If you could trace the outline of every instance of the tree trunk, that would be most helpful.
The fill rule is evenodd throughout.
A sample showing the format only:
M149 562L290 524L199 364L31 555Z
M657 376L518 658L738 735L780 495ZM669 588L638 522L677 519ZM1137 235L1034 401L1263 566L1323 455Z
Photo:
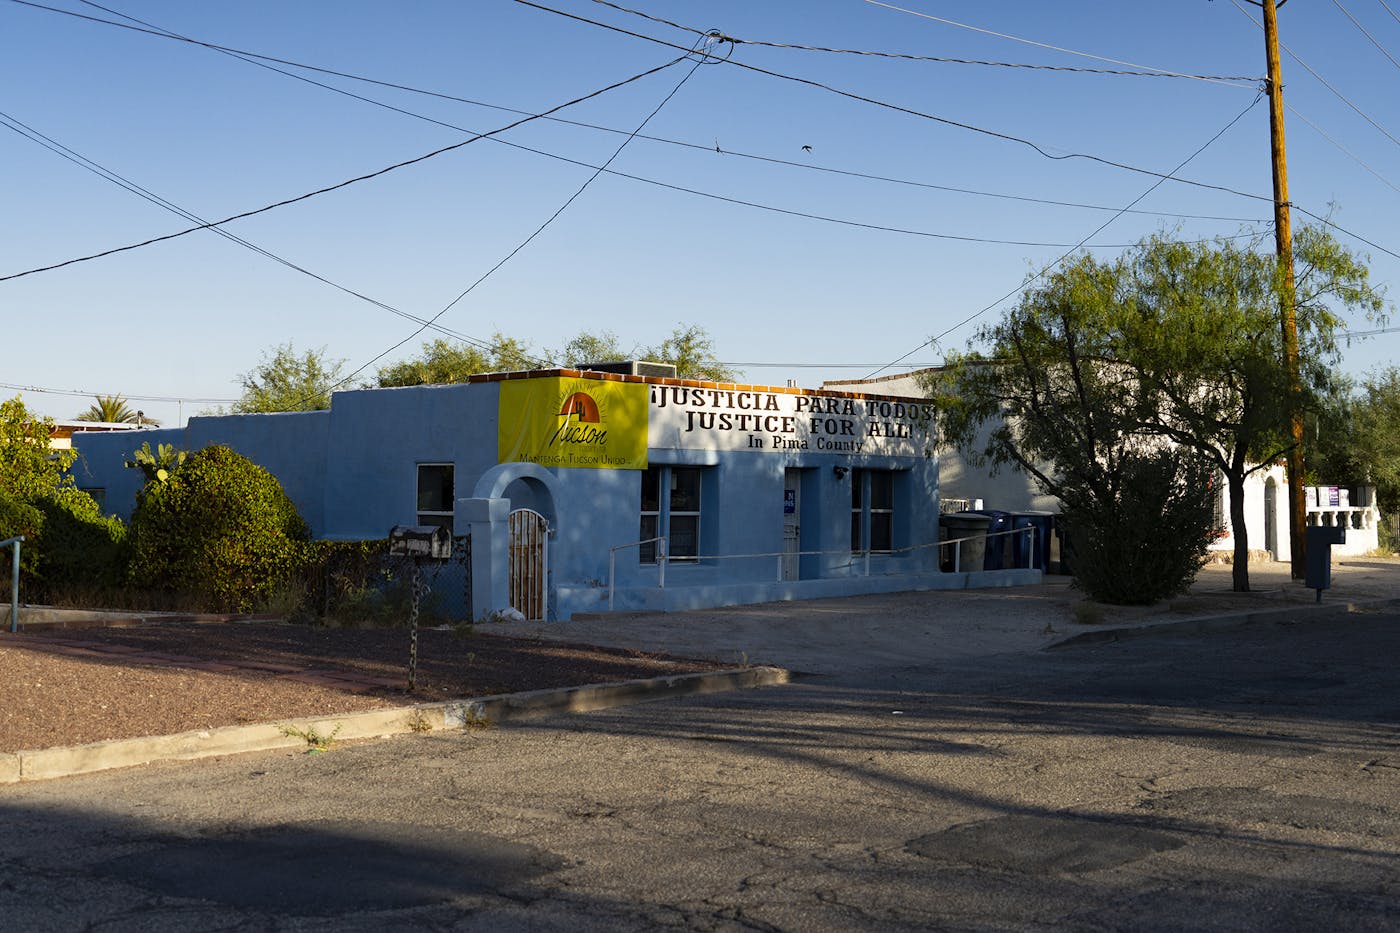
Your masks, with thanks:
M1233 588L1235 592L1249 592L1248 563L1249 553L1244 502L1244 477L1241 465L1235 463L1236 469L1232 469L1227 477L1227 484L1230 503L1229 507L1231 528L1234 545L1232 570Z

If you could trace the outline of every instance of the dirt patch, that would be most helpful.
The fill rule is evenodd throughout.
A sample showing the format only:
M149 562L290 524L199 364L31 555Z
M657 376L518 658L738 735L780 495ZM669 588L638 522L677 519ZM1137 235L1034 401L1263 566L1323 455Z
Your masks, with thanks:
M463 637L449 631L420 631L415 691L406 691L410 636L406 630L345 630L262 623L148 625L132 628L105 628L0 635L0 683L5 683L5 701L0 711L0 752L332 714L404 704L712 670L733 665L702 660L672 658L636 651L477 634Z

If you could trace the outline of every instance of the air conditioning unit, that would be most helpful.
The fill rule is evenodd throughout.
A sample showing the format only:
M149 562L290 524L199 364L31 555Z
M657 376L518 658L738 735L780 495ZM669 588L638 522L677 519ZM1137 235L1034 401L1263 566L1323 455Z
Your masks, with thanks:
M665 378L677 378L677 369L674 364L634 360L580 364L576 368L581 370L641 376Z

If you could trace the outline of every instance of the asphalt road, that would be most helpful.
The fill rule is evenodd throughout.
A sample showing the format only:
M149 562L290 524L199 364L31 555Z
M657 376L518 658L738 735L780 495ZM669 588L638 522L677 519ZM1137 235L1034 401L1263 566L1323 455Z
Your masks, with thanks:
M1339 615L1202 636L1145 638L1109 645L924 663L916 656L782 687L637 706L605 713L338 748L318 755L277 753L123 771L5 788L0 796L0 928L18 930L885 929L1390 930L1400 928L1400 669L1400 614Z

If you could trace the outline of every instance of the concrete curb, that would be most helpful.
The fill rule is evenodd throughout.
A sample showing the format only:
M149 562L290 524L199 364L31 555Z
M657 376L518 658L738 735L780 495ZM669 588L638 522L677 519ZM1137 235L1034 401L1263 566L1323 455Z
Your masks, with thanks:
M283 616L276 614L130 612L122 611L97 611L56 609L49 607L20 607L18 626L20 633L93 628L123 628L166 623L188 623L199 624L282 621ZM0 625L8 631L10 608L8 604L0 606Z
M1201 634L1239 629L1249 625L1275 623L1304 615L1315 615L1327 613L1349 613L1379 608L1393 608L1400 605L1400 598L1383 597L1374 599L1314 604L1301 604L1288 607L1166 622L1158 622L1092 630L1078 633L1045 645L1042 650L1052 650L1160 635Z
M559 714L600 710L649 700L704 694L787 683L792 675L786 670L773 667L755 667L499 695L348 713L342 715L227 727L168 735L111 740L83 745L0 753L0 784L42 780L164 761L181 761L249 752L312 747L314 737L343 741L439 731Z

